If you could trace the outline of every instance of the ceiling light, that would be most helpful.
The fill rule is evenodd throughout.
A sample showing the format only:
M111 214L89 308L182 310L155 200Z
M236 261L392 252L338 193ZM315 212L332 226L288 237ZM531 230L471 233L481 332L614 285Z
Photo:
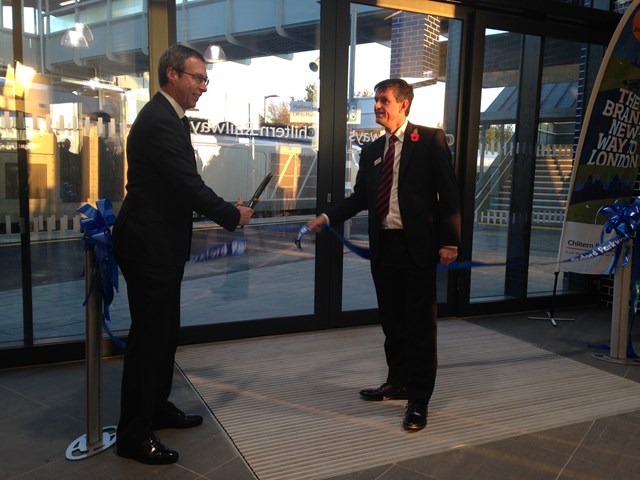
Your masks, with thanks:
M226 61L226 55L224 51L220 46L214 45L209 45L205 51L203 55L207 63L217 63Z
M93 36L89 27L81 23L76 23L74 27L66 31L61 39L61 45L70 47L85 48L89 47L89 42L93 40Z

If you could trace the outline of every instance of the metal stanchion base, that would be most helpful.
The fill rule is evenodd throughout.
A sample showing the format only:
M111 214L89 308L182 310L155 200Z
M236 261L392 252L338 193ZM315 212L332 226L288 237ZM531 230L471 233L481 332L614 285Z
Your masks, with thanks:
M546 320L550 321L553 326L557 326L557 321L574 321L574 319L570 318L562 318L554 317L553 313L551 312L546 312L544 313L548 316L544 317L528 317L528 319L537 320Z
M554 274L554 281L552 297L550 311L546 312L545 311L546 317L528 317L529 319L536 320L548 320L554 327L557 326L557 321L574 321L574 319L568 318L558 318L554 316L554 307L556 294L557 290L557 286L559 271L555 271Z
M640 359L627 358L623 359L618 359L605 354L595 353L591 356L596 359L618 364L626 365L631 366L640 366Z
M69 460L80 460L97 454L111 447L116 441L116 426L107 426L103 428L102 442L99 442L92 446L88 447L86 434L79 437L69 445L66 451L66 458Z

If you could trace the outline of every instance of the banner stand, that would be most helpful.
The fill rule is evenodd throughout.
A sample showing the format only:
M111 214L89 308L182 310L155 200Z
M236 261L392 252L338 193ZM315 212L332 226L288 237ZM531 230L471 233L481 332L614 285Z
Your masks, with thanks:
M544 317L528 317L528 319L535 320L548 320L555 328L557 325L557 321L575 321L571 318L561 318L555 317L554 312L555 299L556 297L559 271L557 269L554 273L554 281L552 297L549 311L544 313L547 315Z
M632 248L630 248L628 263L624 266L617 265L614 274L614 288L612 312L610 354L593 354L592 356L597 359L619 364L640 366L640 359L626 357L630 340L629 329L629 307L631 295L632 259Z
M87 433L77 438L67 448L65 457L69 460L80 460L102 452L112 446L116 440L116 426L111 426L102 427L101 390L101 368L102 354L101 350L102 336L101 328L102 318L102 299L99 274L97 275L97 268L94 264L94 254L92 250L85 248L85 295L86 301L85 310L86 332L86 399L87 421Z

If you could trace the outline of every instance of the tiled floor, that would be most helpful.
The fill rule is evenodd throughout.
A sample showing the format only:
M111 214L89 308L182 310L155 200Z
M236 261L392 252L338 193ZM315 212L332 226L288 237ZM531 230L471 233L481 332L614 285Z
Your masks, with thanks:
M165 430L158 433L164 443L180 452L180 460L176 465L152 467L117 457L113 447L87 459L71 461L64 458L68 446L86 431L85 380L85 363L71 363L29 368L0 370L0 445L0 479L177 479L241 480L256 478L213 415L205 406L186 378L177 371L172 400L187 411L204 414L206 423L201 427L187 431ZM482 445L466 447L351 473L332 479L383 480L485 480L543 480L547 479L620 480L640 480L640 410ZM610 336L610 308L562 310L556 316L575 319L570 322L558 322L557 328L543 320L532 320L527 317L542 314L537 312L468 319L474 323L526 341L541 348L640 383L640 366L619 364L596 359L593 354L601 351L588 347L608 343ZM103 361L102 417L104 426L112 425L117 421L121 359L116 358ZM634 332L634 343L637 352L640 336ZM418 435L429 435L428 429Z

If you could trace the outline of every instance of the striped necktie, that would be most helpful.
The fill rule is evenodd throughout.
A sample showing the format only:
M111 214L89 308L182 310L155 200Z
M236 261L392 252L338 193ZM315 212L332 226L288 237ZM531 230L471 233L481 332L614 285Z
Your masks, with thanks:
M393 181L393 169L395 153L395 143L397 139L396 135L391 135L389 139L387 151L384 157L382 171L380 177L376 202L376 212L380 220L383 220L387 215L389 211L389 205L391 189Z

